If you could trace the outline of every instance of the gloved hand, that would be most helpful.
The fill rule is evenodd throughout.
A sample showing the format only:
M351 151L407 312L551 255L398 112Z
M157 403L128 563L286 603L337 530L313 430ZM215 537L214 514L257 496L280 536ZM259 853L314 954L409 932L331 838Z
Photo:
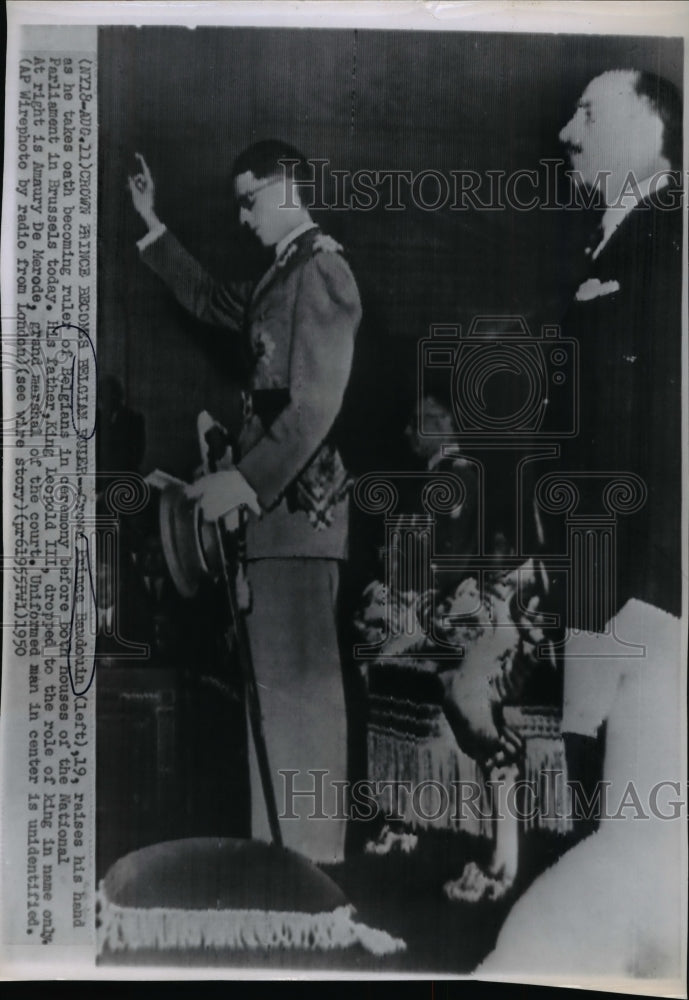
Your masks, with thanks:
M216 521L224 515L230 515L238 510L241 505L245 505L257 515L262 513L254 490L236 468L209 474L200 478L186 488L187 497L198 499L205 519L211 521ZM231 517L226 525L229 531L237 528L238 520L235 512L236 524Z

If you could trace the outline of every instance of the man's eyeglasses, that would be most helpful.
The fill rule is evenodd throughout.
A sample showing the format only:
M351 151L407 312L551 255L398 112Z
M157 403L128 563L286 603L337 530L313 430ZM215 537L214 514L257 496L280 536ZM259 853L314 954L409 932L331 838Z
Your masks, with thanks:
M234 196L236 204L239 209L243 208L250 210L254 205L257 193L266 188L278 184L283 184L283 178L270 178L263 181L251 190L239 195Z

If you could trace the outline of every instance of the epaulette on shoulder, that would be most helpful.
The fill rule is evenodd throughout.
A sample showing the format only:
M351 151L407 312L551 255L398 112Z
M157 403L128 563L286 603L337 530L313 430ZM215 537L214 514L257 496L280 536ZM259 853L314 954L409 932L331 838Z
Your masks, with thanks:
M343 247L332 237L317 228L308 231L288 246L278 261L277 266L281 269L286 267L290 269L294 266L304 262L321 253L334 253L343 254Z
M344 253L342 245L337 242L332 236L318 231L312 243L312 250L313 254L320 253L337 253L342 254Z

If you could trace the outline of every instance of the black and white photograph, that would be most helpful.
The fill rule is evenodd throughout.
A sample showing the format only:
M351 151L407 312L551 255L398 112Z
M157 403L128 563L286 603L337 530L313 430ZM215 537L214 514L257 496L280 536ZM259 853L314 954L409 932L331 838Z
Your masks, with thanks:
M78 978L456 977L686 996L687 881L686 738L686 170L683 120L687 3L664 4L656 22L634 3L494 5L494 18L426 17L414 4L296 4L291 16L269 4L201 4L141 5L146 17L110 16L113 4L65 4L42 24L39 4L16 3L8 51L3 239L4 563L2 730L2 961L9 975L39 959L64 971L79 953Z

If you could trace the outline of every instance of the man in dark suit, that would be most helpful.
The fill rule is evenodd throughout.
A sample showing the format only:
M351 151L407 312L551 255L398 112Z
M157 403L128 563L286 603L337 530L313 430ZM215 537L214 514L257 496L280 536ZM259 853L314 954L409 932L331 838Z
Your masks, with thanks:
M608 631L624 639L614 618L632 598L677 617L681 614L681 334L682 206L678 183L681 160L681 99L670 83L650 74L629 70L606 72L589 83L572 118L559 134L569 153L576 184L600 199L600 224L587 251L588 269L563 320L563 335L575 339L579 350L580 397L578 401L579 427L576 437L563 443L556 469L571 478L579 495L575 516L600 516L614 497L603 492L616 473L633 474L629 497L615 509L615 546L607 561L602 552L593 561L594 578L577 593L572 585L564 624L594 635ZM602 669L594 656L587 670L571 657L565 675L565 722L574 732L593 739L605 713L597 692ZM555 552L563 540L545 524L545 548Z
M568 148L576 182L600 194L603 210L600 227L589 250L588 274L579 286L563 323L563 335L575 338L579 346L581 386L579 434L563 448L560 468L588 473L630 471L641 477L649 492L648 498L636 513L618 518L617 585L613 605L605 609L609 619L632 596L679 616L681 603L680 488L682 211L678 169L681 163L681 102L668 82L633 71L612 71L594 79L586 89L574 115L559 135Z
M589 273L577 290L562 329L579 343L581 384L579 434L563 446L556 473L575 486L577 498L567 517L580 520L577 535L589 565L566 609L565 679L562 729L578 753L568 756L576 770L588 751L601 750L603 784L598 786L598 829L566 854L529 889L510 914L493 953L478 971L487 975L525 967L534 975L589 975L680 978L685 904L682 878L684 821L662 793L672 790L677 797L683 773L681 620L681 325L682 211L675 171L681 166L681 100L669 82L631 69L606 72L589 83L560 138L568 147L576 182L586 193L601 195L602 225L589 251ZM597 533L606 510L610 522L617 518L615 551L597 548ZM543 517L546 551L555 551L560 543ZM617 479L628 484L616 492L605 487Z
M129 180L134 205L149 229L138 245L143 259L192 315L237 337L248 336L254 360L236 466L204 477L191 488L209 520L230 516L243 503L253 511L247 530L248 575L253 601L246 617L278 807L293 818L282 821L283 842L319 862L339 862L344 854L344 818L308 819L319 812L314 796L289 795L321 782L309 770L326 772L321 812L332 818L337 812L332 781L346 781L346 722L335 614L339 563L347 553L348 477L331 435L348 381L361 309L356 283L339 246L319 232L299 194L299 180L305 180L307 165L301 154L283 142L267 141L254 145L236 159L231 175L240 219L276 257L256 286L216 283L162 224L155 213L153 180L141 156L141 172ZM269 837L255 761L252 756L252 836ZM277 771L297 772L287 779Z

